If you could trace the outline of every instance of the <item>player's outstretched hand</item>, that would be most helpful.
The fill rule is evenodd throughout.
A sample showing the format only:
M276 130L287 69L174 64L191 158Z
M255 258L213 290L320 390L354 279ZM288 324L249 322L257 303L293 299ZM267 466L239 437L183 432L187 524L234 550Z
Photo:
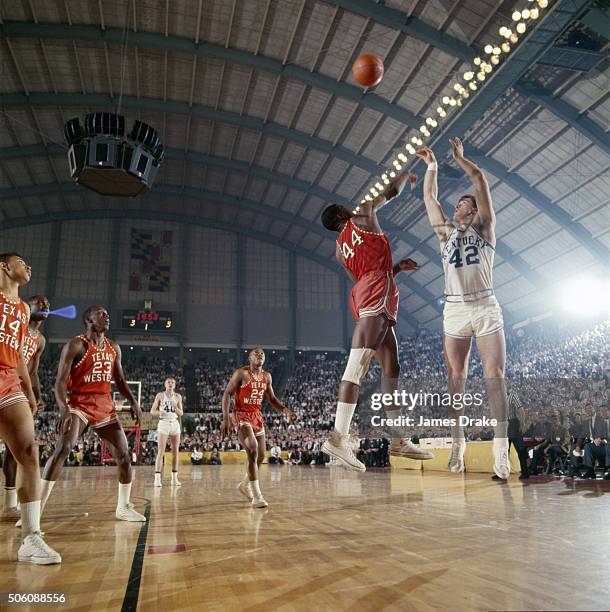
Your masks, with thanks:
M231 428L230 422L223 419L220 430L221 439L226 439L230 438Z
M426 164L430 164L436 162L435 155L430 147L424 147L416 152L416 156L422 159Z
M139 402L136 401L130 405L130 409L131 415L135 422L139 423L141 419L142 414L142 410L140 406Z
M409 171L408 179L408 183L411 191L413 191L415 188L417 184L418 179L416 175L410 172Z
M413 259L407 258L408 259L401 260L398 265L399 265L400 271L415 271L420 270L420 266Z
M288 409L287 408L286 414L290 420L291 422L295 422L297 419L298 418L296 414L292 411Z
M462 159L464 156L464 150L462 141L459 138L456 137L449 139L452 149L452 155L455 160Z

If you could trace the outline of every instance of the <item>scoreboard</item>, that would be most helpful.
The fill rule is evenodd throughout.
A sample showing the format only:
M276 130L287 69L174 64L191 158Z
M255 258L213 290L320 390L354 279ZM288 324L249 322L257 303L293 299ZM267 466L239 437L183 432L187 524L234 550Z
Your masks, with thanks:
M138 332L172 333L176 333L174 312L169 311L165 311L149 309L131 309L122 311L121 326L122 330Z

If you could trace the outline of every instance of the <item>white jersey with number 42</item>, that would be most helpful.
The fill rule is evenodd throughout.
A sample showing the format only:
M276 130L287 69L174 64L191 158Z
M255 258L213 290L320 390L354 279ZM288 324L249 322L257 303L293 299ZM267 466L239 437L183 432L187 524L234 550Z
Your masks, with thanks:
M456 228L452 231L441 253L445 278L445 296L463 296L467 302L471 295L476 300L476 294L493 288L493 280L492 273L495 248L478 233L473 227L469 226L464 232Z

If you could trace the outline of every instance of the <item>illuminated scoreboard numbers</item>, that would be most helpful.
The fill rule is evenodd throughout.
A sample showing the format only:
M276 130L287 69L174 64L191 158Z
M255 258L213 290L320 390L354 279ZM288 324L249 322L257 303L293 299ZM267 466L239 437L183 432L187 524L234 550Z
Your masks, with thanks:
M164 331L169 332L173 331L174 323L174 315L171 311L141 310L127 310L123 311L122 322L122 328L134 331L153 331L157 332Z

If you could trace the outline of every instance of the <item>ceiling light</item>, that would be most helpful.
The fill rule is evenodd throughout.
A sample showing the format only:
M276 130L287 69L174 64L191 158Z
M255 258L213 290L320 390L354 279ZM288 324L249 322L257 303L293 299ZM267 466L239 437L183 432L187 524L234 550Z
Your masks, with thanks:
M510 38L512 34L512 30L511 30L507 28L505 33L504 36L504 37L508 39Z
M521 22L517 24L516 29L519 34L523 34L526 30L526 26L525 23Z
M499 56L493 56L492 59L492 63L495 65L499 64L500 60Z
M507 53L510 52L510 47L509 43L505 42L506 43L503 43L501 47L503 52Z
M503 27L500 27L499 32L500 36L505 36L507 29L505 26L501 26Z
M474 77L474 73L471 71L466 71L463 76L465 80L469 81L470 80Z
M501 53L501 49L498 47L494 47L493 50L493 54L495 55L499 55Z
M396 177L396 173L394 171L390 171L389 175L391 179Z
M419 127L420 131L420 132L424 133L428 130L427 129L425 125L423 125Z
M475 57L473 61L474 64L478 66L479 65L481 64L481 58L479 57Z
M492 72L492 66L488 64L484 67L484 73L488 73L488 74Z
M530 12L530 17L533 21L534 20L538 19L539 15L539 12L537 8L533 8Z
M398 155L398 159L403 163L407 161L407 157L402 153L399 153Z
M480 81L484 81L485 79L485 74L484 72L481 72L477 73L477 79Z
M529 9L524 9L521 14L522 18L522 19L526 20L530 18L530 13Z
M538 0L538 6L542 9L546 8L548 5L548 0Z
M518 11L514 11L512 15L512 20L516 22L520 21L521 17L521 13Z
M489 44L487 44L484 48L484 52L487 54L491 54L493 50L493 46Z
M456 104L456 103L455 99L451 98L449 102L450 106L455 106Z
M448 96L444 96L442 99L443 104L447 105L448 104L450 103L450 98Z
M510 40L511 43L515 44L518 42L518 38L517 34L512 34L509 40Z
M375 188L379 191L383 191L383 185L382 187L381 183L377 182L375 185Z

